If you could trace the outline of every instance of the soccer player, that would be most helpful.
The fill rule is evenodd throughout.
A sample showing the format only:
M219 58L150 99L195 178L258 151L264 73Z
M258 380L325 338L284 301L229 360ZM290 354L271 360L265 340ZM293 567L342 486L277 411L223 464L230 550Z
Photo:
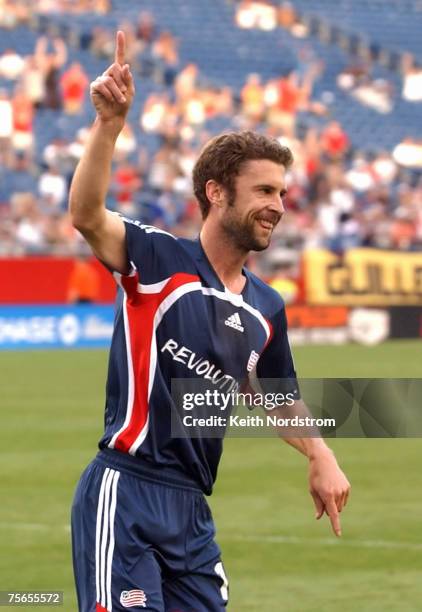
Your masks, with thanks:
M277 142L251 132L221 135L210 141L198 159L193 174L194 189L204 220L198 240L179 239L157 228L123 218L105 208L113 149L134 96L133 78L125 61L125 38L123 32L117 32L115 62L91 84L91 95L97 116L84 153L74 176L70 198L70 212L74 226L83 234L98 258L112 271L120 287L110 355L106 393L105 430L98 455L83 473L77 489L72 512L73 559L80 612L116 611L137 608L158 612L217 612L227 607L228 585L214 533L214 525L204 494L211 494L222 449L222 439L171 437L171 419L178 409L170 393L171 378L207 378L217 386L245 379L254 367L258 378L292 379L296 377L286 333L286 320L282 298L244 267L249 252L268 248L274 227L282 219L285 169L292 163L291 152ZM309 482L318 518L327 512L336 535L340 535L339 514L347 501L350 485L322 438L297 438L286 440L309 458Z

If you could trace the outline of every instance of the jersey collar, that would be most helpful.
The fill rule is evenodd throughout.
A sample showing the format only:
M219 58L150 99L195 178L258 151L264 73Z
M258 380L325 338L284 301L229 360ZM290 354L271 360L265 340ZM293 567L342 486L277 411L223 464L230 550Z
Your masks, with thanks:
M242 269L242 273L246 278L246 282L241 294L233 294L221 281L213 267L209 261L201 243L199 234L196 239L183 241L186 248L195 261L201 276L209 286L225 292L236 298L245 298L247 294L249 286L249 272L244 266Z

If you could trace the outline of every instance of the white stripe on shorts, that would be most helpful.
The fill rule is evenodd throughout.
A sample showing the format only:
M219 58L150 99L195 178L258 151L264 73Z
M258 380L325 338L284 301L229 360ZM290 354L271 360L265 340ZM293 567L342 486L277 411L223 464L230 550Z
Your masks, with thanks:
M95 555L96 577L96 601L109 612L112 612L112 597L111 592L112 564L115 542L114 527L114 523L117 499L117 488L120 472L114 470L110 468L106 468L103 475L99 496L97 513L96 530L96 546Z

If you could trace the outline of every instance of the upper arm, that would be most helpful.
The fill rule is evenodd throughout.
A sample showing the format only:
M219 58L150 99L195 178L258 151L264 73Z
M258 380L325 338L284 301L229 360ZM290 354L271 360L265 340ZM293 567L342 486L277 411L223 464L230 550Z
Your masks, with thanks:
M295 368L287 334L287 322L284 305L271 320L273 328L273 335L269 343L264 350L258 361L256 374L263 386L269 391L275 392L279 390L293 391L296 398L300 397ZM262 381L267 379L266 384Z
M179 269L179 257L177 253L177 241L174 236L154 226L145 225L138 221L125 218L116 213L107 210L101 223L96 225L95 229L83 229L82 233L90 245L96 257L112 271L126 276L135 268L142 276L144 284L152 284L163 280Z
M123 220L119 215L108 210L105 210L105 214L100 224L93 228L81 230L81 232L91 247L95 256L109 268L122 274L127 274L130 269L127 250L125 225Z

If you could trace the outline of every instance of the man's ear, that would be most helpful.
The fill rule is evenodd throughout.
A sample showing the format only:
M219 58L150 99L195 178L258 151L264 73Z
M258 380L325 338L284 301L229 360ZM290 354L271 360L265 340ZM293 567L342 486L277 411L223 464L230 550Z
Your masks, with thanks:
M206 182L205 188L206 194L209 201L212 205L220 207L223 206L224 200L224 190L222 186L214 180L211 179Z

